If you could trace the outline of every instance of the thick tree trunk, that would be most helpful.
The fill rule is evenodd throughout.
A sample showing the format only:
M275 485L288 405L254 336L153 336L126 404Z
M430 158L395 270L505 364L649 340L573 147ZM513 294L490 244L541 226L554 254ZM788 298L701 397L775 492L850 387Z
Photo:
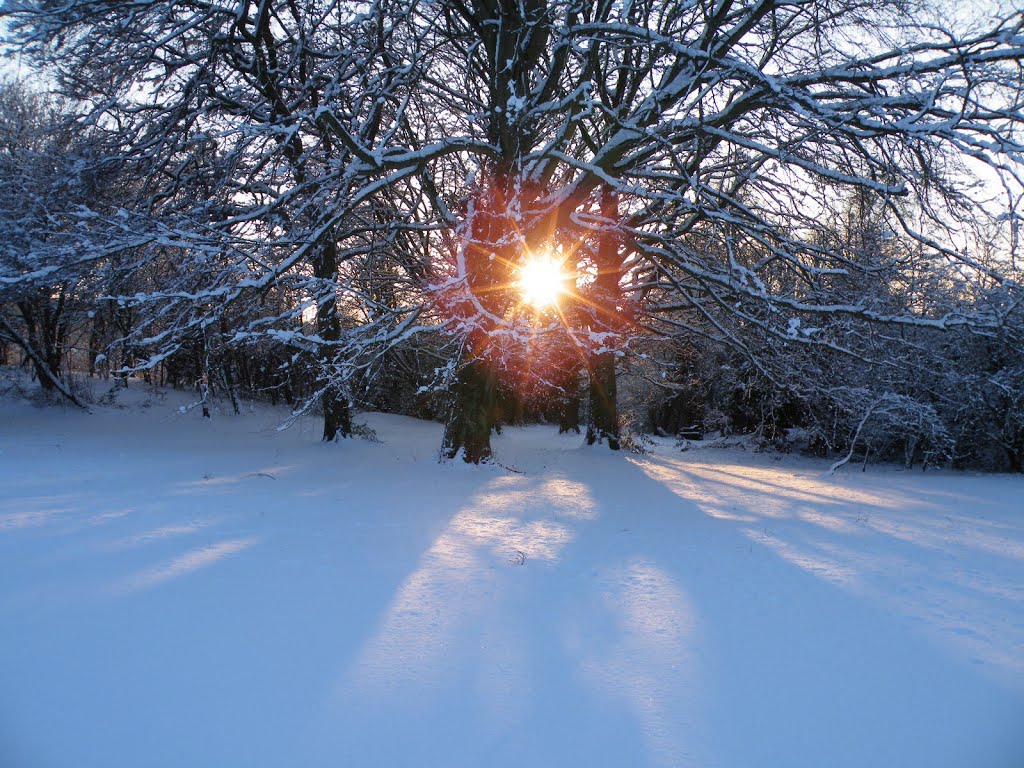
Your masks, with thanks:
M581 398L575 394L573 395L567 395L559 401L559 434L566 433L570 431L575 431L578 435L581 431L580 422L580 412Z
M465 278L476 303L485 307L489 313L500 317L507 309L506 299L510 265L518 258L518 244L513 242L510 234L516 225L509 215L518 201L519 191L513 183L510 162L499 162L475 196L472 211L461 234L464 239ZM460 456L468 463L480 464L492 458L490 436L492 429L500 428L497 369L490 359L492 323L488 319L476 318L463 343L463 351L451 390L451 404L441 450L442 460ZM478 310L467 301L465 308L467 318L476 315Z
M336 343L341 340L341 327L336 308L334 285L337 278L338 259L337 246L333 239L327 239L313 263L315 277L332 290L319 297L316 322L318 335L327 343L320 353L320 372L317 385L320 390L324 419L323 441L330 442L351 436L352 432L350 407L346 392L333 379L332 374L338 354Z
M456 380L452 388L453 404L446 426L442 449L443 458L452 459L461 454L464 461L477 464L491 459L490 432L497 424L497 377L489 364L484 359L474 359L463 365L458 372Z
M61 372L63 359L63 352L60 343L54 340L53 337L48 335L45 341L46 346L44 351L47 368L53 373L55 379L62 380ZM37 365L37 374L44 389L49 393L56 392L56 387L53 380L45 374L45 371L39 370Z
M52 378L47 374L54 369L48 364L44 364L43 358L34 358L32 362L35 376L39 383L42 391L48 397L56 392L56 385L54 380L58 375L55 371Z
M590 353L588 369L590 386L589 398L590 412L587 433L587 444L606 442L611 450L620 450L620 439L617 410L616 355L611 349ZM604 329L617 332L621 330L620 288L619 284L622 266L618 240L614 231L610 230L603 233L597 252L598 273L595 282L595 291L603 308L601 318ZM602 214L610 223L619 221L618 196L613 190L606 190L602 202Z
M27 332L27 343L35 352L30 355L36 376L44 393L51 395L58 392L63 393L61 374L64 352L65 327L63 319L63 312L65 293L63 287L55 300L45 293L41 293L34 297L21 300L17 304Z
M610 450L620 450L620 439L617 410L617 395L615 357L613 352L604 352L590 356L590 389L589 393L590 413L586 438L588 445L607 441Z
M322 403L324 414L324 427L323 440L329 442L342 438L350 437L352 433L351 412L346 394L329 386L322 396Z

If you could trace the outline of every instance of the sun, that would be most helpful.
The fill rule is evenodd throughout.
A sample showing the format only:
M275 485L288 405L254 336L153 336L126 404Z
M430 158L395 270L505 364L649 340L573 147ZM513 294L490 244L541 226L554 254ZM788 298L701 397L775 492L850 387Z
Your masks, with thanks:
M549 254L532 254L518 270L519 278L516 284L522 296L524 302L541 310L557 304L560 297L565 292L568 275L564 272L561 262Z

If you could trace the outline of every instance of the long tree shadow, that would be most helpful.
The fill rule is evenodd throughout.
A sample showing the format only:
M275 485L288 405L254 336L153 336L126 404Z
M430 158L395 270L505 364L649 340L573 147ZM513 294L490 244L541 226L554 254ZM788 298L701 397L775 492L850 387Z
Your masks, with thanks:
M888 611L912 620L935 641L989 669L1000 681L1014 680L1024 690L1024 619L1018 608L1024 596L1024 523L1016 512L1024 485L1015 478L892 474L869 478L833 479L808 471L774 470L779 482L767 483L762 476L772 468L748 468L757 481L740 486L720 479L744 471L736 466L728 470L700 463L663 460L647 463L645 470L685 497L696 500L704 513L721 518L723 507L744 510L738 529L745 537L775 552L778 556L863 598L885 605ZM801 499L812 491L833 496L827 506L803 504ZM959 489L955 494L943 489L949 484Z
M615 765L1001 765L1023 753L1015 725L1022 707L1020 689L995 682L988 668L1005 662L993 648L983 659L936 642L904 603L856 588L867 557L882 571L892 562L868 545L855 520L899 509L891 496L833 489L786 486L785 479L752 488L711 475L688 476L685 465L655 458L632 460L580 452L561 455L560 469L493 479L455 515L393 597L384 618L339 677L333 708L320 727L355 763L374 753L383 764L397 764L412 751L426 762L450 765L572 764ZM801 550L799 538L812 533L850 550L845 558ZM969 605L967 620L985 621L992 604ZM792 521L792 530L774 531L779 522ZM948 584L923 586L941 594Z
M18 490L40 504L6 509L15 522L0 538L18 563L47 560L67 590L69 561L107 584L101 599L53 601L52 616L32 602L38 621L17 623L28 611L8 614L5 686L13 691L62 691L62 706L49 715L54 729L69 711L80 715L79 745L114 759L120 741L106 721L156 739L155 723L169 723L189 735L149 764L194 765L199 744L210 764L393 765L541 765L900 766L1007 765L1024 751L1015 727L1024 708L1020 682L1020 531L1005 514L968 527L969 509L942 518L943 488L922 504L915 485L857 487L783 469L719 465L668 456L633 458L586 450L559 451L525 460L526 474L418 465L415 456L392 457L386 447L364 446L349 455L304 449L300 456L251 456L217 470L211 482L192 464L124 495L78 481L60 498L45 499L45 482ZM9 699L0 702L2 724L27 722ZM105 707L90 717L92 692L103 682ZM388 481L366 488L387 460L396 469ZM139 686L156 693L138 708Z
M69 754L91 756L83 765L289 765L302 749L308 724L318 717L332 682L323 672L336 664L338 653L353 654L422 552L447 524L446 518L410 506L407 482L399 479L368 490L367 482L385 480L389 452L384 446L296 446L303 471L283 471L295 462L273 462L280 445L268 442L266 448L232 456L171 451L157 474L127 477L113 460L91 473L64 477L58 495L47 477L17 484L0 505L0 632L0 764L68 764ZM463 484L474 488L478 478L449 476L456 500ZM417 474L420 490L429 490L442 472ZM312 478L320 478L317 497L308 497ZM164 744L169 730L183 735Z
M690 575L706 599L694 598L718 632L713 642L721 691L720 720L732 722L754 748L746 764L797 764L782 758L798 743L816 751L818 765L1016 765L1024 754L1024 739L1015 725L1024 710L1022 663L1024 620L1020 610L1024 563L1020 555L1024 526L1008 531L998 519L999 535L983 517L967 528L968 513L960 503L961 519L947 527L943 508L920 489L943 485L939 477L884 476L867 481L825 478L820 470L748 466L724 467L669 457L653 457L637 463L638 468L686 502L694 503L716 530L715 564L708 565L729 588L716 590L703 573ZM764 711L786 711L783 729L766 717ZM801 731L799 723L815 723L814 733ZM808 503L809 498L830 499L828 504Z

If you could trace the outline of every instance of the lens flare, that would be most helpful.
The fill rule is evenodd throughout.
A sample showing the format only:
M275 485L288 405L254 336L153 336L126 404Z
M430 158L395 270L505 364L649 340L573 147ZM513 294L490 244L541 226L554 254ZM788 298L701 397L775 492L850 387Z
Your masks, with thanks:
M565 291L568 277L563 270L561 262L546 254L531 255L519 269L518 288L525 302L539 309L547 308L557 304L560 297Z

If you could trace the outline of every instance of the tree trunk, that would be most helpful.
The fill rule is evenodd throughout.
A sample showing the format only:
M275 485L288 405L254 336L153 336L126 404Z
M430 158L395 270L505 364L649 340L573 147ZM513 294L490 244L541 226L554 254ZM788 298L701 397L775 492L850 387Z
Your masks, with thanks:
M1007 457L1010 472L1015 473L1024 473L1024 452L1019 451L1009 446L1003 446Z
M505 312L509 267L519 258L518 245L509 238L515 224L509 215L518 203L519 190L511 181L513 177L509 162L501 162L493 169L492 178L476 192L473 212L460 235L464 238L466 281L477 302L498 317ZM497 369L490 359L492 322L486 319L475 319L465 339L451 392L451 404L441 450L442 459L453 459L460 454L465 462L477 464L488 461L492 456L490 440L491 430L500 426ZM472 306L466 305L466 315L472 317L478 311Z
M336 307L336 287L338 260L337 246L332 237L328 237L313 264L315 277L324 285L330 286L330 290L322 293L318 298L316 324L318 335L328 344L320 350L318 363L320 367L317 385L320 390L324 419L323 441L332 442L340 438L349 438L352 433L350 406L346 392L334 379L335 364L339 354L336 344L341 340L341 326Z
M442 449L443 458L452 459L461 454L464 462L477 464L488 461L491 457L490 433L497 421L497 376L485 360L477 358L469 361L458 370L456 381L452 387L453 405L446 425Z
M603 352L590 357L590 389L589 393L590 415L586 437L588 445L607 441L610 450L620 450L620 437L617 412L617 392L615 362L615 355L611 352Z
M578 435L581 431L579 414L581 402L581 398L577 394L567 395L559 401L559 434L566 433L570 431L575 431Z
M84 409L85 405L79 400L74 395L41 357L33 345L17 331L15 327L0 313L0 328L21 348L25 355L23 363L26 367L30 364L34 366L37 373L41 376L40 381L44 391L48 392L52 390L58 392L75 405Z
M347 396L342 392L330 385L322 396L322 403L324 414L324 426L323 441L331 442L341 438L348 438L352 435L351 412Z
M589 398L590 412L587 433L587 445L607 441L610 450L620 450L620 440L617 410L616 357L614 351L606 349L590 353L588 369L590 386ZM604 309L601 319L604 329L617 333L621 330L620 281L622 267L617 236L613 229L603 232L597 251L598 272L594 286L596 294ZM602 202L602 215L608 222L619 222L618 195L612 190L605 190Z
M210 391L209 380L209 353L205 331L198 337L197 349L198 354L196 363L199 371L199 377L196 383L199 394L203 418L211 418L209 406ZM125 385L127 388L127 374L124 379Z
M89 362L89 371L92 376L101 375L106 380L109 376L109 363L104 356L101 361L100 356L106 348L108 336L105 323L106 317L106 308L101 305L94 313L90 331L88 346Z
M240 415L240 405L235 377L232 371L232 356L231 352L225 345L224 340L228 338L230 332L226 318L222 316L220 325L221 327L221 344L224 350L220 367L220 373L223 385L231 401L233 412L236 415Z
M42 390L48 396L62 391L61 371L64 351L64 334L63 311L65 291L62 287L55 303L47 293L40 292L36 296L19 301L17 304L27 331L27 342L35 352L31 356L33 368Z

